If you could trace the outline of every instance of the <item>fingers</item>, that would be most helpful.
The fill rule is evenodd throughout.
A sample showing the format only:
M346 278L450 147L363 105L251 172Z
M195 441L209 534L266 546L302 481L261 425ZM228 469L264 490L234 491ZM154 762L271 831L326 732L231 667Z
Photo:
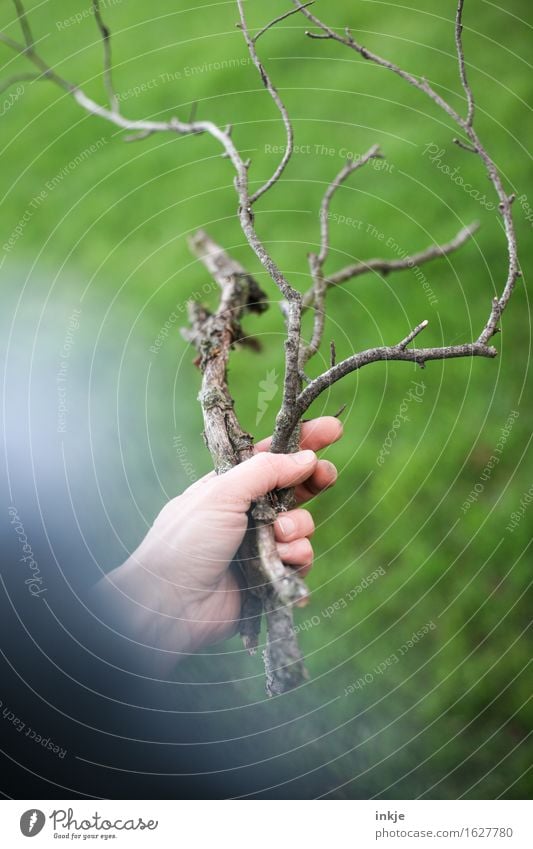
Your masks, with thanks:
M296 509L280 514L277 518L274 524L275 537L278 542L285 543L291 542L300 538L310 537L313 533L315 528L311 514L307 510L301 509Z
M317 458L313 451L306 450L290 454L273 454L269 452L259 453L213 480L211 484L214 497L227 506L236 509L240 512L247 512L251 502L273 490L296 486L312 476L318 464Z
M283 562L298 569L298 572L303 576L307 574L312 567L313 557L313 550L310 542L307 538L303 538L286 543L277 543L278 552Z
M314 531L314 523L310 513L303 509L295 509L282 514L277 518L274 524L274 530L277 543L278 553L283 562L298 569L299 573L303 576L307 574L312 567L313 557L313 550L308 538Z
M299 504L307 501L334 485L338 476L337 468L330 462L326 460L319 460L312 475L304 482L296 487L296 502Z
M337 441L342 436L343 430L342 423L336 418L332 416L324 416L302 424L300 444L301 449L309 449L315 451L320 450ZM264 452L269 450L272 439L271 436L255 444L255 452Z

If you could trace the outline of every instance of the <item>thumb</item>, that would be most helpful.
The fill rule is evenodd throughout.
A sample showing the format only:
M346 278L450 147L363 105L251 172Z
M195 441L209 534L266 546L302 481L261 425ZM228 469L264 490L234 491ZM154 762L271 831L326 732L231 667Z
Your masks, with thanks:
M290 454L277 454L268 452L260 453L233 468L216 479L215 486L221 500L238 504L244 512L248 510L252 501L275 489L292 487L306 480L314 471L318 462L316 454L310 450L305 450Z

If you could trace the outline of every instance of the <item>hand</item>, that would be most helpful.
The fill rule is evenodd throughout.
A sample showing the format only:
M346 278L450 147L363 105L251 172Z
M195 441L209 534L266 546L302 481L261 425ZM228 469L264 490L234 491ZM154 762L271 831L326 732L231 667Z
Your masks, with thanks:
M323 417L302 425L301 452L286 455L269 453L270 438L258 444L253 457L222 475L208 474L166 505L139 547L124 564L104 578L97 586L97 594L120 618L130 637L145 645L151 645L160 650L159 669L172 668L176 661L176 653L194 651L233 635L238 625L241 608L241 591L230 565L243 539L247 526L247 513L253 500L275 489L296 486L297 504L303 503L334 484L338 475L332 463L317 458L315 452L339 439L342 434L342 426L335 417ZM280 515L273 525L281 559L305 576L312 566L313 552L309 539L315 528L308 510L297 508Z

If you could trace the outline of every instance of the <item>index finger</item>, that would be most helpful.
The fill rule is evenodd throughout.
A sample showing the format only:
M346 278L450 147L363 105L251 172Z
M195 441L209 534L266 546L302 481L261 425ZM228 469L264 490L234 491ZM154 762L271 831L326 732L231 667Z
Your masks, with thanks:
M315 451L322 449L335 442L342 436L343 430L342 423L336 418L332 416L324 416L312 420L303 424L301 429L300 446L300 450L309 449ZM257 443L254 447L254 452L264 452L269 450L273 437L269 437Z

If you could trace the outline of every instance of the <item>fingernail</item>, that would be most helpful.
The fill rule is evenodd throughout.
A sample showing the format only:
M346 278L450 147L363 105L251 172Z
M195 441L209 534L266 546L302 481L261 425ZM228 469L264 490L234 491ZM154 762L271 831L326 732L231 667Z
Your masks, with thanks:
M287 517L278 517L277 521L282 534L285 536L291 535L296 529L296 524L291 518Z
M309 465L316 460L316 454L311 450L304 450L295 453L292 455L295 463L302 466Z

